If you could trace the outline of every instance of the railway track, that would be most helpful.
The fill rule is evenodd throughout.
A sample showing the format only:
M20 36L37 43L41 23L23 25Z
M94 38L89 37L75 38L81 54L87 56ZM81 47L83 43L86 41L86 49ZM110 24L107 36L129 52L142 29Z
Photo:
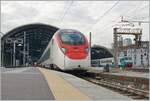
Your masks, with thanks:
M134 81L129 83L126 81L122 82L124 81L119 82L116 80L111 79L102 77L100 75L96 75L92 73L87 73L88 72L84 73L70 73L76 76L84 79L93 83L107 88L119 93L124 95L127 96L131 97L133 99L137 99L148 100L149 98L149 90L147 89L141 89L137 86L134 86Z
M146 69L131 69L130 71L136 72L140 72L149 73L149 68L144 68Z

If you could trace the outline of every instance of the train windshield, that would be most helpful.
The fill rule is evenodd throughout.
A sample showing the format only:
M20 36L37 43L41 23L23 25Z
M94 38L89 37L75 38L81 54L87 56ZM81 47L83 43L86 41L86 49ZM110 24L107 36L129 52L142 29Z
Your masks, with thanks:
M60 36L62 43L70 45L81 45L85 43L85 39L83 35L79 33L77 33L73 32L75 33L71 32L69 33L61 33Z

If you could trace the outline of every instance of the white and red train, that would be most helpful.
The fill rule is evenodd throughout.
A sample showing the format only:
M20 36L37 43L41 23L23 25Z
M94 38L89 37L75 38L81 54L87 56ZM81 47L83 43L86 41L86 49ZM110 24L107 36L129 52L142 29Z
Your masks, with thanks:
M86 68L90 66L90 59L89 44L87 38L80 32L76 30L70 29L61 29L57 31L53 36L47 47L38 62L38 63L43 66L49 68L53 67L54 68L58 68L62 70L70 70Z

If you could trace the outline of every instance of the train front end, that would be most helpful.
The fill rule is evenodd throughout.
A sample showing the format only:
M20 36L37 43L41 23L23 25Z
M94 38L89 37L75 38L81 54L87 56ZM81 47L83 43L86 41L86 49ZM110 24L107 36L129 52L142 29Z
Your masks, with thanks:
M60 45L60 48L64 55L64 70L83 69L86 68L90 66L90 59L89 55L90 55L88 42L86 38L83 34L78 31L72 30L65 30L59 33L59 35L60 43L59 41Z

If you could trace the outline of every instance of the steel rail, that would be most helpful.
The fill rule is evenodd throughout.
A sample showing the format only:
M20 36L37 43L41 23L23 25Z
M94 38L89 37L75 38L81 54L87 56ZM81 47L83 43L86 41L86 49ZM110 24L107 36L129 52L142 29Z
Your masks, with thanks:
M142 99L149 99L149 91L146 91L134 88L126 85L122 85L118 82L111 81L105 80L101 79L103 80L100 80L88 77L81 77L84 79L96 84L109 87L110 88L116 89L127 92L128 93L130 93L135 94L135 95L140 97L141 98L142 96Z

